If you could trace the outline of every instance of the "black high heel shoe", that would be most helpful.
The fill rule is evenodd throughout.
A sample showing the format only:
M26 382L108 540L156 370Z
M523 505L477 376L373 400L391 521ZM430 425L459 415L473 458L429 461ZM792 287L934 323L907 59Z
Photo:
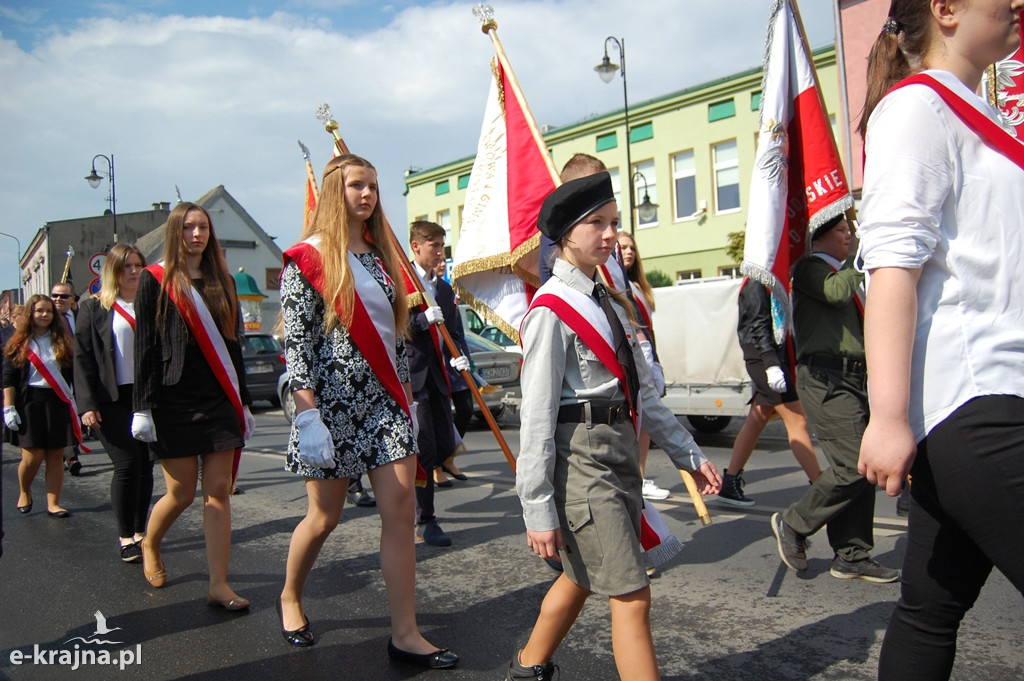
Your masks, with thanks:
M300 647L308 647L314 645L316 641L314 634L310 629L310 624L308 618L304 615L305 624L298 629L292 630L288 630L284 628L284 624L281 600L276 601L276 608L282 623L281 633L286 642L293 646Z
M431 653L421 654L413 653L399 649L393 644L393 640L389 638L387 649L388 655L391 660L406 663L428 669L446 669L455 667L460 660L459 656L448 649L438 649Z
M441 467L444 472L457 480L462 481L466 481L470 478L461 472L457 473L453 472L453 470L449 469L446 465L442 464Z

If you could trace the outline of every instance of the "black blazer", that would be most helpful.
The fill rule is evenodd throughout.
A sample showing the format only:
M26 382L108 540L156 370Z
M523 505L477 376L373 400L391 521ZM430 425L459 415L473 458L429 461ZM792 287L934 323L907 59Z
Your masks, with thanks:
M98 298L93 297L80 304L80 312L76 319L74 367L77 382L75 386L76 402L79 414L98 410L100 404L115 402L118 398L118 392L115 363L115 343L112 332L113 311L104 308Z
M162 328L157 328L156 315L160 285L149 271L144 270L141 276L135 300L136 322L135 345L135 382L133 403L133 411L153 409L160 386L176 385L181 379L185 355L190 333L175 305L169 301ZM224 338L225 342L239 381L240 398L244 406L252 403L246 385L240 342ZM242 337L244 330L242 316L239 310L238 319L238 338Z
M410 338L406 343L406 351L409 362L411 385L414 395L426 389L428 380L441 394L450 395L448 384L446 379L447 367L440 362L431 339L431 325L427 321L424 313L415 307L410 310ZM452 287L438 276L436 302L443 311L445 327L452 333L457 327L458 312ZM442 351L445 357L449 357L442 341Z

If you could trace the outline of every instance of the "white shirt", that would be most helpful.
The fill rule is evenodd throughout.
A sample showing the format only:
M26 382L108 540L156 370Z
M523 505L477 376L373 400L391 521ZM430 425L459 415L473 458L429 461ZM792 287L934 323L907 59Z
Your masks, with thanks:
M128 321L123 318L121 314L112 308L109 312L112 316L112 334L114 342L114 363L117 385L134 384L134 342L135 334ZM134 319L135 315L134 308L134 303L130 303L119 297L115 301Z
M49 334L41 336L35 334L30 341L30 347L39 357L45 363L51 363L51 365L56 365L56 357ZM28 374L27 385L36 388L52 388L46 380L30 361L25 363L28 368Z
M865 174L860 229L860 251L866 271L882 267L920 268L917 321L912 358L909 421L918 442L962 404L977 396L1003 394L1024 395L1024 170L990 147L952 112L935 91L924 85L910 85L885 97L870 117L867 130ZM1002 126L999 113L950 74L940 71L926 71L988 117ZM871 380L885 380L884 376L872 375Z
M428 272L422 268L419 264L413 261L416 272L428 297L426 302L428 306L437 305L436 300L437 295L436 292L436 274L432 271Z

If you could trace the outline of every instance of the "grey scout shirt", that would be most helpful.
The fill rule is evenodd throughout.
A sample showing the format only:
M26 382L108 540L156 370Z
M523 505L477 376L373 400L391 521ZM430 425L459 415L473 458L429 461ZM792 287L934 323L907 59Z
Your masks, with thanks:
M624 402L625 395L617 379L567 325L563 324L551 309L539 306L527 315L521 331L524 353L521 381L522 389L520 451L518 459L516 488L522 504L527 528L533 531L553 530L559 527L552 483L556 457L554 438L559 406L593 400L605 403ZM640 390L644 428L682 470L695 471L707 460L691 435L661 401L652 385L647 364L632 332L630 341L641 384ZM596 308L598 303L592 297L594 282L565 260L557 259L552 266L552 275L590 298ZM616 303L615 308L624 329L631 328L624 309Z

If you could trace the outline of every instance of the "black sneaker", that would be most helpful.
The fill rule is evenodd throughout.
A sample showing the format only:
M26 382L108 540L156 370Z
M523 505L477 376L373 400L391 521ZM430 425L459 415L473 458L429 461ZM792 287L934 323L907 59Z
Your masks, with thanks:
M872 559L868 558L859 561L851 562L846 561L836 555L831 565L830 574L835 577L842 579L860 579L875 583L890 583L899 579L901 571L882 566Z
M744 481L742 477L743 470L742 469L735 475L730 475L727 469L723 476L723 481L721 489L718 495L718 500L723 503L741 507L749 507L755 504L754 500L744 495L743 490Z
M506 681L528 680L537 681L550 681L555 678L555 674L558 670L558 666L549 660L545 665L524 666L519 663L517 654L510 663L508 672L506 677Z
M770 520L773 532L777 540L778 551L781 558L788 567L801 572L807 570L806 548L808 543L806 537L797 533L782 519L781 514L776 512L772 515Z
M141 542L133 542L133 543L121 546L120 554L121 556L121 560L126 563L139 563L142 557Z
M452 544L450 537L445 533L435 519L426 523L418 525L416 529L416 541L428 544L433 546L446 547Z
M82 467L82 465L78 457L79 456L74 456L65 461L65 468L72 476L79 477Z

